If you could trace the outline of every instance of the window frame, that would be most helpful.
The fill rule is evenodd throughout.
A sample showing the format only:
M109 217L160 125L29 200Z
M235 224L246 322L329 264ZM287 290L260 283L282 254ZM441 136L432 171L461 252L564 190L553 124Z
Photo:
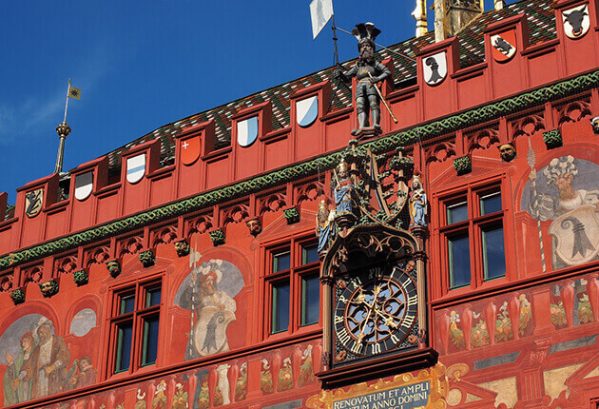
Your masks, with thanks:
M109 377L126 376L156 367L160 360L160 352L161 318L164 301L164 283L163 274L159 274L121 284L110 289L111 304L110 315L108 319L109 324L108 365L106 369ZM152 362L143 363L146 338L144 331L144 325L149 318L158 318L158 327L156 357ZM117 371L117 359L122 354L119 342L119 325L130 322L132 330L128 366ZM122 301L124 296L134 295L133 311L121 313ZM147 296L150 291L160 287L160 299L158 303L147 306Z
M261 277L264 294L264 318L263 339L274 339L286 337L290 335L303 333L319 329L322 324L321 310L322 294L322 286L320 282L320 257L314 261L303 264L304 258L303 249L318 244L313 234L274 241L263 246L264 264L263 273ZM316 322L302 325L302 312L304 308L303 299L303 281L316 276L319 281L319 316ZM274 301L274 291L275 285L284 282L289 282L289 323L287 329L273 332L275 306ZM290 268L274 272L274 256L288 249L290 253Z
M511 219L511 209L507 192L505 177L501 175L490 179L459 186L448 192L440 193L436 199L438 214L436 234L440 250L438 260L441 273L441 296L452 295L460 295L474 290L497 286L509 281L512 277L508 254L511 249L506 238L506 227ZM485 259L486 255L483 240L483 231L490 226L501 226L503 235L505 275L486 279ZM449 239L452 235L457 236L465 233L468 237L469 249L470 279L468 284L452 287L450 260ZM465 201L467 208L467 219L449 224L448 207ZM501 194L501 210L483 214L482 199L491 194Z

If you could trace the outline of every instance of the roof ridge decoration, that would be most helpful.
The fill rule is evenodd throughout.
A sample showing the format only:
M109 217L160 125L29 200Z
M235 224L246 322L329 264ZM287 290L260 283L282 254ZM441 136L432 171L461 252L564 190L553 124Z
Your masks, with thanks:
M0 270L6 269L14 265L43 257L110 236L121 234L148 224L174 217L200 209L204 207L274 186L332 168L337 165L345 153L345 149L311 160L295 164L257 177L203 193L134 215L9 254L0 257ZM468 127L528 108L532 105L538 105L599 86L599 70L585 74L493 103L475 108L422 125L388 135L361 145L361 149L370 149L373 153L378 154L416 142L421 141L462 128Z

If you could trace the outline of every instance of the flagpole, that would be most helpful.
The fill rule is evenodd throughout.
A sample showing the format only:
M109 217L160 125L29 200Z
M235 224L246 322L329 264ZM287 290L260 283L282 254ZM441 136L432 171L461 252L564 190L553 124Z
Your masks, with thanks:
M338 45L337 40L338 42L337 31L337 27L336 27L334 14L333 12L332 19L332 27L334 47L334 63L335 65L339 65L339 60Z
M62 172L64 157L64 153L66 138L70 133L71 129L66 121L67 119L68 108L69 98L69 94L71 83L69 78L66 96L65 107L64 113L63 122L57 126L56 131L59 137L59 144L56 161L54 173L61 174Z

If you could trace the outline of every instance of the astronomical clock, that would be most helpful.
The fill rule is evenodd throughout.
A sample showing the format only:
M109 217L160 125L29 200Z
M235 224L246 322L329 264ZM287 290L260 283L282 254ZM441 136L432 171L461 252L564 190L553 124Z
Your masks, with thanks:
M399 372L410 371L435 365L438 354L428 345L424 250L424 239L426 235L426 222L423 215L415 214L426 207L426 198L418 176L412 176L411 189L407 183L411 162L400 152L396 155L377 155L369 151L360 152L356 144L351 145L335 170L332 178L331 205L323 201L317 218L320 251L323 256L321 279L325 289L324 303L324 370L318 374L325 387L333 387Z

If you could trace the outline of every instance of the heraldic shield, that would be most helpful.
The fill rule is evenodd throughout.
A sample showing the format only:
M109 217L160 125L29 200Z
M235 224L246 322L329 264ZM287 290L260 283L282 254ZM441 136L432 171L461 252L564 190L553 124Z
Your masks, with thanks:
M583 205L556 218L552 223L549 229L549 233L555 238L555 252L560 259L568 265L578 265L589 261L596 257L599 251L599 217L596 211L596 207L591 205Z
M200 316L195 327L194 336L194 341L196 349L200 356L212 355L216 353L225 352L229 350L226 331L229 324L236 319L234 312L226 309L220 308L216 306L205 306L200 311Z

